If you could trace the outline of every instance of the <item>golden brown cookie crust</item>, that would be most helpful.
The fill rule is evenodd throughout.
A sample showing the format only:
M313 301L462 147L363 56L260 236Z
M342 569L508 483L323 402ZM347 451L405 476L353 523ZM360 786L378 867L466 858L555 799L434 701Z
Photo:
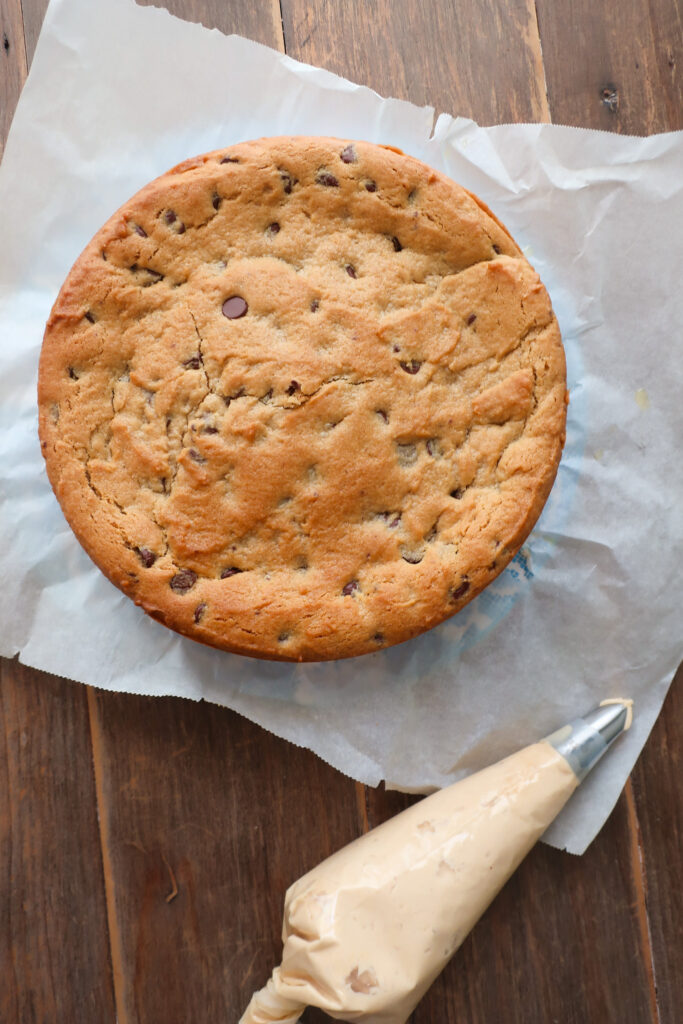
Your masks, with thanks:
M109 220L77 260L58 297L46 328L39 373L40 435L51 485L77 538L104 573L149 614L182 634L226 650L267 658L316 660L353 656L394 644L425 631L459 610L501 572L531 531L552 486L564 441L567 375L560 336L547 291L510 236L477 198L421 162L386 147L334 139L285 137L249 142L187 161L142 189Z

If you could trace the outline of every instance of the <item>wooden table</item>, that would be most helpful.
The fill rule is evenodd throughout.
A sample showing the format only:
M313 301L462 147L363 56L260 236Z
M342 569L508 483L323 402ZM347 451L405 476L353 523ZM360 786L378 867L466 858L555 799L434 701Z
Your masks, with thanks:
M254 987L262 984L279 957L282 894L289 883L335 849L404 806L408 798L355 784L310 754L273 737L226 709L182 701L108 694L24 668L15 660L0 663L0 1017L3 1024L235 1024ZM487 122L550 121L642 134L683 127L682 29L677 0L623 0L618 4L579 0L281 0L165 0L174 13L256 39L388 93ZM677 1024L683 1012L683 688L680 671L662 714L612 817L585 856L579 859L542 846L536 848L414 1014L414 1024L656 1024ZM0 140L4 140L37 38L47 0L0 0ZM328 1018L308 1010L307 1024Z

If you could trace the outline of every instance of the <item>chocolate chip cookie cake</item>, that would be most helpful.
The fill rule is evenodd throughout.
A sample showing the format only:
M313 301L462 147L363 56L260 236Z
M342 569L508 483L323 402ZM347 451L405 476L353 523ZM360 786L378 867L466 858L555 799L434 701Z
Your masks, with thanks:
M105 224L76 262L62 287L46 328L39 373L40 437L51 483L73 532L101 570L151 616L188 637L233 652L273 659L321 661L372 652L420 634L458 611L505 568L533 527L553 484L564 439L566 411L565 360L548 293L512 238L482 202L440 173L390 147L325 138L283 137L248 142L188 160L142 189Z

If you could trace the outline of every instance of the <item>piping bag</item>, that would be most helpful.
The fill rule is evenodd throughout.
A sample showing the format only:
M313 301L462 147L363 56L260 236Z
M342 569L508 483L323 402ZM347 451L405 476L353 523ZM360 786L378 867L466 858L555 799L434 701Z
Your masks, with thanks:
M283 958L265 987L254 995L239 1024L296 1024L307 1006L317 1006L334 1019L367 1024L403 1024L490 903L568 800L572 793L617 737L631 726L631 700L608 701L542 740L426 798L346 846L293 884L286 893L283 930Z

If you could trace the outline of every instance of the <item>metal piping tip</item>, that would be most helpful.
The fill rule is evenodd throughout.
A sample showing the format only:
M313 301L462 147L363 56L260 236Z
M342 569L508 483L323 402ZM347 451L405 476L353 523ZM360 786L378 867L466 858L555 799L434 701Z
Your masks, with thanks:
M581 782L618 737L630 727L632 715L632 700L616 700L604 703L545 738L568 762Z

